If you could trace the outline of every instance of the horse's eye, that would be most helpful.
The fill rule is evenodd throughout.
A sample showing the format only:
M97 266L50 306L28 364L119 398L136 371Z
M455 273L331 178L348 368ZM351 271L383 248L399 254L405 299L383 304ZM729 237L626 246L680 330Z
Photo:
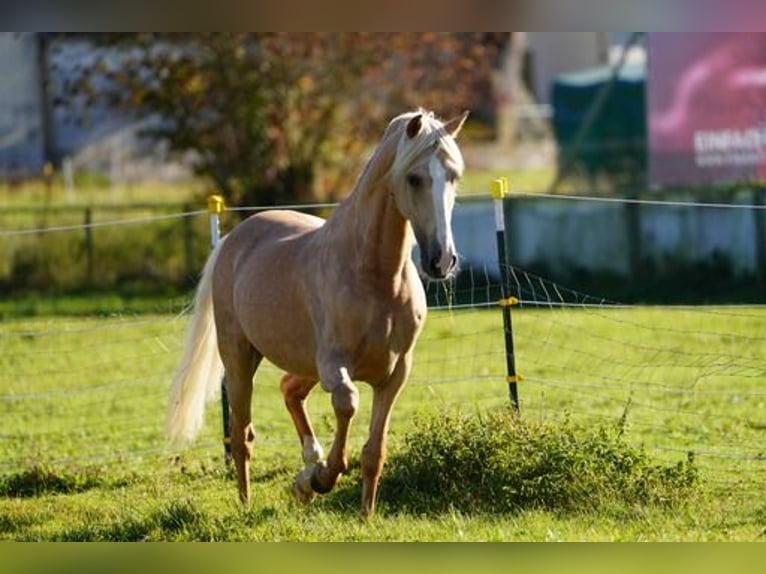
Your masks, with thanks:
M423 182L422 178L419 175L415 174L411 174L407 176L407 182L411 187L416 188L420 188Z

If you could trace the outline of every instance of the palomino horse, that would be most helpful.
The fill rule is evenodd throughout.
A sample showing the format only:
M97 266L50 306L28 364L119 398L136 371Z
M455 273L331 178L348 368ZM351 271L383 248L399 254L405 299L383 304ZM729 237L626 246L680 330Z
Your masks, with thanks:
M410 257L413 232L419 246L422 271L431 278L444 279L454 271L457 259L450 225L457 181L465 168L455 138L467 114L444 123L422 109L393 118L350 194L327 220L291 211L268 211L252 216L235 228L210 255L199 284L185 352L172 386L168 426L170 439L190 441L202 424L205 399L214 395L224 368L231 409L231 447L237 473L240 500L247 505L250 497L249 466L255 435L250 415L254 373L264 357L286 372L280 387L301 442L305 467L292 485L295 495L304 501L331 490L347 467L347 442L351 421L358 408L359 392L352 381L365 381L374 389L369 437L362 451L362 513L368 516L374 512L376 492L384 458L391 409L411 370L414 345L425 320L426 302L423 287ZM307 415L304 402L317 382L330 395L338 426L326 461Z

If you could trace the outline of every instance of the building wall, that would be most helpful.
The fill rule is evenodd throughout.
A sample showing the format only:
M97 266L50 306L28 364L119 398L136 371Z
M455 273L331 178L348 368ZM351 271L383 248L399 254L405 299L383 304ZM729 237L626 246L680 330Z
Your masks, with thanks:
M34 34L26 33L2 32L0 36L0 73L2 77L0 84L0 176L17 176L40 171L44 161L42 125L40 80L37 70L37 46Z
M46 59L49 81L47 113L43 102L38 39L35 33L0 33L0 152L0 177L20 178L40 175L45 159L45 144L43 132L43 116L48 113L50 154L58 159L71 157L75 169L108 174L113 181L149 179L184 179L191 176L189 163L171 156L166 146L140 137L140 131L160 121L153 117L134 117L126 113L116 112L99 101L85 108L83 104L66 96L64 83L76 73L77 66L96 57L120 58L117 52L101 53L86 41L56 38L49 39ZM68 106L54 106L52 102L68 100Z

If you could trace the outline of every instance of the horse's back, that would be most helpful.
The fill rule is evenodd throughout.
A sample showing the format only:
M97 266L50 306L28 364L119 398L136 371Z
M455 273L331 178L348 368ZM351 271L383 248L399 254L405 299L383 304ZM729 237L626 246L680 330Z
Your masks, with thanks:
M237 243L243 243L249 246L256 245L265 241L278 241L302 236L315 230L323 225L325 221L318 217L290 210L270 210L253 215L240 224L229 235L226 241L231 240Z

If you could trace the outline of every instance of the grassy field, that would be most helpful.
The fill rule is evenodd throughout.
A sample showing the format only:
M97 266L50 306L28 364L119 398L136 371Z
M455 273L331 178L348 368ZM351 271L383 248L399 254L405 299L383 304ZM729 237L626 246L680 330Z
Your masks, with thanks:
M522 420L535 424L613 428L624 423L626 442L669 469L693 454L700 478L688 499L676 504L615 503L600 508L524 507L493 512L492 501L475 510L460 504L430 512L405 509L383 476L377 517L366 523L357 518L358 470L355 465L334 492L305 507L293 501L289 490L295 473L300 469L300 449L277 389L280 372L266 364L260 369L252 408L258 436L254 464L254 504L247 511L237 505L233 480L221 459L219 407L209 405L205 430L190 450L169 449L163 442L162 431L169 382L179 354L187 318L164 314L89 318L47 317L7 320L0 327L0 539L17 540L761 540L765 535L766 433L766 310L754 308L659 308L599 309L518 309L514 315L517 366L525 378L520 387ZM475 415L497 425L490 414L507 408L501 317L497 310L433 311L418 349L414 374L392 416L391 459L407 452L416 421ZM315 426L327 449L334 425L328 398L317 390L308 403ZM369 413L369 391L362 383L362 409L352 429L351 451L355 461L363 441ZM476 484L465 484L466 495L480 493Z
M15 208L24 207L63 206L74 204L122 205L132 203L160 202L181 203L212 193L212 189L200 180L194 180L174 182L152 181L127 182L112 184L106 176L90 173L78 172L75 177L73 190L68 193L61 176L55 176L49 182L42 178L25 180L17 183L0 182L0 200L3 206Z
M76 204L120 205L127 203L158 202L182 203L203 197L215 191L210 184L202 180L171 182L145 181L132 183L111 184L106 177L81 172L75 179L75 190L68 195L61 177L54 177L49 183L42 179L32 179L14 185L0 180L0 203L7 207L34 207ZM460 186L460 191L466 194L489 193L491 180L503 176L508 177L514 189L527 192L545 191L555 176L555 170L551 168L507 169L476 169L469 165Z

